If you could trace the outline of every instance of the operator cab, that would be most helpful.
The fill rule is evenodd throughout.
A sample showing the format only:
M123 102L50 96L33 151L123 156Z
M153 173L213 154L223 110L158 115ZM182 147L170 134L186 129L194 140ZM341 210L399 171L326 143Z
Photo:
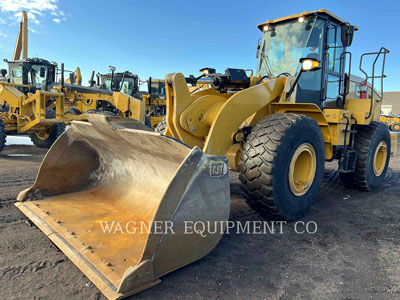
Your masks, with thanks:
M153 97L163 99L165 99L165 80L151 79L150 87L150 91L149 92L152 96Z
M345 71L346 67L346 58L349 57L348 68L350 72L351 54L345 50L352 42L354 32L357 28L342 20L326 10L313 11L274 20L258 25L263 34L257 49L258 63L257 72L263 76L270 78L285 76L295 76L299 74L301 68L300 59L309 58L320 62L321 69L311 72L302 72L298 78L297 85L292 95L297 103L313 103L322 108L342 108L348 81L348 76Z
M55 76L57 65L56 63L52 63L46 60L38 58L29 58L25 60L12 61L4 60L8 65L9 71L9 81L13 83L26 86L17 88L24 93L33 93L37 90L49 90L51 86L55 81Z
M113 91L117 91L134 97L137 96L139 89L139 80L138 76L128 71L116 73L112 71L111 73L103 74L99 74L101 81L101 88L106 90Z

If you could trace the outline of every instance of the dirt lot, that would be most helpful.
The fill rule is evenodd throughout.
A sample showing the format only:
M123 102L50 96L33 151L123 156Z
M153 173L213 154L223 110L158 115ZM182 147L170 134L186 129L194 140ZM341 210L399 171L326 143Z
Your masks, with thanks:
M400 299L400 157L392 158L385 187L381 190L373 193L359 192L342 187L333 163L327 164L323 184L317 202L304 220L318 223L318 231L314 234L295 234L293 222L283 226L283 234L267 234L259 235L233 234L225 235L217 247L205 258L163 277L161 284L134 296L130 299L322 299ZM45 152L32 146L8 146L0 155L0 299L105 299L98 290L50 241L41 231L27 222L27 218L14 207L13 203L18 193L33 183L37 170ZM264 220L261 216L250 209L241 197L237 175L233 175L231 181L231 220L239 221ZM26 157L8 156L11 154L30 154Z

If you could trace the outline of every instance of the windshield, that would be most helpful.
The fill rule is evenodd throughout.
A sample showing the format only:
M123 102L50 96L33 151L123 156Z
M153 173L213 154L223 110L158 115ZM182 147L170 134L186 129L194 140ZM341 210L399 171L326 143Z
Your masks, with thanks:
M28 71L28 85L32 85L36 88L41 88L41 86L45 84L47 76L48 70L49 69L45 66L41 65L31 65L30 69Z
M165 95L165 85L164 81L152 81L151 84L151 94L155 96L157 96L155 95L161 96Z
M136 79L134 78L124 78L122 85L120 79L121 81L122 77L114 77L113 88L115 90L119 90L119 92L124 93L129 95L133 95L136 91ZM106 90L111 90L111 77L107 77L104 82L103 85ZM118 85L119 83L119 86L115 86Z
M133 94L135 91L135 79L131 78L125 78L124 81L121 86L120 92L130 95L134 95Z
M315 58L321 61L322 51L322 36L324 21L311 18L302 23L298 22L297 19L292 21L271 26L269 30L263 33L260 46L257 71L263 76L275 77L281 74L288 73L293 76L299 71L299 59L303 57L310 57Z
M23 84L23 70L22 66L12 66L14 67L10 67L10 78L13 83L18 84Z

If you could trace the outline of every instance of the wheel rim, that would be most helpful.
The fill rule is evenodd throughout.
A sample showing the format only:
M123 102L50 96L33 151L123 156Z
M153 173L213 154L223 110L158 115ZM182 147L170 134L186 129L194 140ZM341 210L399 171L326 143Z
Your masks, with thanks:
M289 185L291 190L294 195L299 196L305 195L313 183L316 171L316 156L315 151L312 145L307 143L303 143L297 148L292 157L289 167Z
M374 173L376 176L380 176L383 172L385 168L386 164L387 156L387 145L385 141L381 141L378 145L375 151L374 157L374 161L373 165Z
M43 141L48 139L50 135L50 129L46 130L42 130L37 132L35 132L35 134L40 140L44 140Z

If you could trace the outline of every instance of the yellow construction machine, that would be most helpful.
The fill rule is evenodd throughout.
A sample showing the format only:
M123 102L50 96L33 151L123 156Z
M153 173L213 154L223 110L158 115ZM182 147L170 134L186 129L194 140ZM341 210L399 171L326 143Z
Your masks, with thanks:
M384 60L388 51L383 47L377 52L362 54L360 68L364 73L363 58L368 55L375 57L374 70L380 69L375 64L382 61L382 71L378 74L367 74L362 78L350 75L351 55L349 50L356 28L326 10L317 10L269 21L258 25L262 35L258 48L258 68L255 76L247 76L246 70L229 68L223 73L202 74L194 83L212 86L190 94L187 83L194 80L179 73L168 74L165 79L167 110L165 135L143 130L136 123L99 116L91 116L88 123L76 121L56 142L45 157L34 185L20 194L16 205L70 258L109 299L122 298L157 284L161 276L206 255L219 241L221 234L215 225L227 220L229 215L229 168L238 171L244 196L251 207L270 218L293 220L305 214L317 196L323 176L325 161L337 160L340 177L345 184L366 191L374 190L384 183L390 156L390 137L388 127L379 121L382 92L376 91L377 79L383 80ZM115 230L105 233L100 224L113 221L121 224L151 222L151 232ZM188 222L201 222L205 225L214 224L202 235L185 230ZM174 232L155 232L159 222L171 222ZM368 87L365 100L356 92L362 83Z
M8 64L10 73L7 77L7 70L0 70L3 75L0 81L0 152L6 143L6 133L29 133L33 142L40 147L49 147L64 130L64 123L65 119L64 112L64 94L48 90L48 83L55 80L55 65L47 61L38 58L32 59L28 59L28 20L27 13L23 11L16 43L12 59L12 61L5 60ZM54 109L48 109L46 105L50 98L54 105Z
M105 74L97 73L97 80L94 82L94 73L92 73L92 79L89 81L91 85L95 85L102 89L110 91L117 91L139 99L145 102L146 118L146 125L150 127L155 128L163 119L166 113L166 106L165 93L164 80L150 78L146 81L141 81L138 76L129 71L121 72L115 72L116 68L113 66L109 66L110 72ZM140 84L147 84L148 88L148 92L140 91Z
M93 113L111 113L105 109L109 106L113 108L112 115L127 117L145 122L145 105L139 100L122 93L81 86L82 78L79 67L75 72L65 71L63 63L60 71L56 63L39 58L28 58L28 41L27 24L28 20L26 12L22 12L22 19L12 60L4 60L8 65L8 75L6 70L1 70L0 91L0 152L6 143L6 134L28 134L35 145L42 148L49 148L58 137L64 132L65 126L73 120L87 120L86 116L80 113L89 111ZM64 81L64 75L67 72L71 75Z
M390 130L396 132L400 132L400 115L396 116L391 116L393 115L388 116L382 115L380 117L380 121L384 123L388 126Z

